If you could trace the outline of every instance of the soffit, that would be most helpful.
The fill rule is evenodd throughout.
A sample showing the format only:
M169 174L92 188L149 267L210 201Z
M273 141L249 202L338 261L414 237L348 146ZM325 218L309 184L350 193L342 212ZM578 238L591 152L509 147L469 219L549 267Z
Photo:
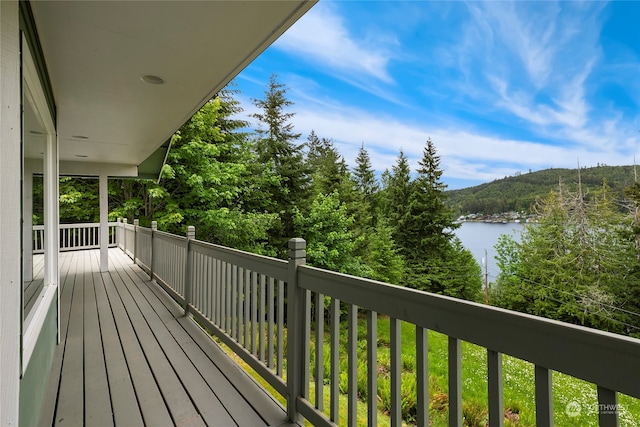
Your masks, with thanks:
M57 107L57 126L60 160L140 165L157 151L185 121L315 3L302 1L32 1L31 5ZM166 81L161 86L144 83L140 77L148 74L160 76Z

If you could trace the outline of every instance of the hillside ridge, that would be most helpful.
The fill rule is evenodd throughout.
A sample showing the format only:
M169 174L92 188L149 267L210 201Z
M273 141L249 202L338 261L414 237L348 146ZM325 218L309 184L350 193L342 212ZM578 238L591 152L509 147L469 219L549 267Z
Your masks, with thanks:
M488 215L513 211L531 213L537 199L547 196L551 191L557 191L560 181L565 188L576 190L578 186L579 171L584 193L589 197L589 193L603 186L605 181L612 191L620 200L624 199L624 189L634 183L634 166L603 166L585 167L578 169L554 168L525 173L521 173L471 187L447 191L448 198L447 203L455 211L456 215L465 215L478 213Z

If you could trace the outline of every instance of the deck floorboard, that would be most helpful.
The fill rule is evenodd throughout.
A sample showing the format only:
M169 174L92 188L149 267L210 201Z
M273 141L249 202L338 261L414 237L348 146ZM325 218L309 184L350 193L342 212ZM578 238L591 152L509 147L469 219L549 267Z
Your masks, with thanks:
M99 272L99 254L97 250L61 253L61 341L56 349L40 425L137 426L289 426L283 408L229 358L209 336L188 317L184 316L179 306L119 249L109 249L110 265L108 272Z

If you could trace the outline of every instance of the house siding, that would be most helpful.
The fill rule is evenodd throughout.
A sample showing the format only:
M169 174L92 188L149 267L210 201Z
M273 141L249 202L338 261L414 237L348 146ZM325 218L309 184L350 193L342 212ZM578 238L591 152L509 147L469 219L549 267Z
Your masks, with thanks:
M0 197L2 201L0 208L0 426L17 426L19 413L21 306L22 270L21 265L21 167L22 163L21 146L20 59L19 7L16 0L1 0L0 5Z

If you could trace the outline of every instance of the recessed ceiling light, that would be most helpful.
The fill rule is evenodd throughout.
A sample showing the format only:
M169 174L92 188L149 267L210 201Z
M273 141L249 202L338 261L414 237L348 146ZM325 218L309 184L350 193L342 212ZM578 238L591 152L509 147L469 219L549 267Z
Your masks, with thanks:
M35 135L44 135L44 132L32 130L30 130L29 133Z
M79 139L89 139L89 137L88 136L80 135L72 135L72 138Z
M81 158L86 158L89 156L87 155L82 155L79 154L75 155L76 157Z
M143 81L147 83L156 85L160 85L165 83L164 79L156 75L141 75L140 78Z

